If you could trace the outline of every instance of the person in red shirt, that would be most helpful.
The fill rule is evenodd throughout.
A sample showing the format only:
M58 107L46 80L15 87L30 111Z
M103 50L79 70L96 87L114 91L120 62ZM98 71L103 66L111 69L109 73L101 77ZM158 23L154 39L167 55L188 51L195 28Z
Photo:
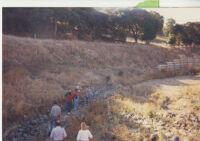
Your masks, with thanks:
M70 88L69 91L65 93L66 99L66 110L68 113L69 115L72 109L73 102L73 98L72 93Z

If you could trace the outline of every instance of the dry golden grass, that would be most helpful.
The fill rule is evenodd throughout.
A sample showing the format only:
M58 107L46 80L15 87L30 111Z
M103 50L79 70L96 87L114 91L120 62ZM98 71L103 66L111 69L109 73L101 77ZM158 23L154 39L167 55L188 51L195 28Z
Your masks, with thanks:
M128 114L133 113L133 115L139 115L145 119L149 119L149 117L156 118L163 118L157 113L161 113L165 114L166 110L162 109L162 105L165 100L169 96L171 102L168 106L168 110L172 111L176 111L177 114L188 111L192 112L199 113L199 109L193 109L193 106L199 106L200 95L199 97L200 90L199 83L200 85L200 80L193 76L194 77L184 77L174 79L158 80L150 81L135 85L129 88L134 90L125 93L117 94L108 98L106 102L104 99L98 99L97 101L93 102L86 108L81 110L84 116L79 116L77 115L73 116L67 121L69 125L66 128L67 133L70 133L68 138L65 140L73 140L75 139L80 128L80 123L84 121L89 125L90 130L94 136L94 140L97 141L101 140L108 141L116 140L121 141L151 141L151 131L149 134L149 130L134 122L124 117L124 115ZM156 119L154 120L154 124L152 124L152 128L157 129L158 133L159 141L166 141L165 131L161 130L157 125ZM198 131L194 131L189 134L187 139L198 141L199 133ZM174 134L178 135L183 138L182 132L179 132L179 130L173 130ZM131 127L137 127L140 132L133 132ZM173 122L174 118L170 119L162 119L165 120L169 120L169 123ZM172 93L173 97L168 95ZM168 92L168 88L173 90L169 91ZM181 85L178 83L184 83ZM145 96L146 100L143 99Z
M136 83L141 82L150 78L148 74L152 74L154 67L161 63L172 60L180 55L184 55L188 52L180 49L172 49L159 47L152 45L121 43L90 42L74 40L53 40L49 39L43 40L28 38L23 38L5 35L3 35L3 121L6 125L15 121L23 120L40 112L47 112L51 106L52 102L56 100L63 103L64 99L63 95L66 89L70 87L73 88L78 83L81 85L86 85L92 83L92 85L106 85L107 83L118 84L125 86L131 86ZM132 107L130 101L128 105L124 107L128 112L134 108L129 109L125 107Z

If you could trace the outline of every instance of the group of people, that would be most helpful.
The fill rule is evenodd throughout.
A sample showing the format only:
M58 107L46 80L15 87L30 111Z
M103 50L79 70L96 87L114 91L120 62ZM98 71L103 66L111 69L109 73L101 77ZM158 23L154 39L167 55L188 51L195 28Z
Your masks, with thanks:
M50 124L49 131L50 139L54 141L63 141L67 136L67 134L64 128L61 127L61 108L55 100L54 104L51 109L50 114ZM78 86L76 86L74 91L73 94L71 89L70 89L65 93L66 101L66 111L69 115L73 107L76 111L78 108L81 93L80 92L80 87ZM88 127L83 121L81 124L81 130L79 130L77 137L77 141L90 141L88 140L94 138L88 129ZM89 103L91 93L90 86L87 86L84 97L85 97L85 103L88 104L88 101Z
M53 141L63 141L67 136L67 134L64 128L61 127L61 123L60 120L57 120L56 123L56 127L51 131L50 138ZM88 129L88 127L85 122L82 122L81 125L81 129L80 129L76 138L77 141L90 141L88 140L93 139L93 135L91 133Z
M66 111L69 115L71 111L74 107L75 110L77 110L79 105L81 92L80 91L80 86L76 86L74 91L73 93L71 89L70 89L65 93L66 101ZM86 88L85 93L85 95L83 95L85 98L85 102L87 105L90 99L91 93L92 95L91 90L89 84Z
M52 108L51 107L50 118L50 139L53 141L63 141L67 136L67 134L64 128L61 127L61 107L56 103L58 102L54 102L54 104ZM76 86L74 91L73 94L71 89L70 89L65 93L66 101L66 111L69 115L73 107L74 107L75 110L77 110L79 105L80 99L80 95L81 95L79 86ZM81 128L78 133L76 140L79 141L88 141L93 138L92 134L91 133L88 129L88 127L85 122L82 122L81 124ZM85 91L85 95L82 96L85 98L85 102L87 105L90 100L91 92L90 86L87 86L86 90ZM153 137L152 136L151 141L155 141L158 140L157 137ZM175 135L174 140L175 141L179 141L179 137Z

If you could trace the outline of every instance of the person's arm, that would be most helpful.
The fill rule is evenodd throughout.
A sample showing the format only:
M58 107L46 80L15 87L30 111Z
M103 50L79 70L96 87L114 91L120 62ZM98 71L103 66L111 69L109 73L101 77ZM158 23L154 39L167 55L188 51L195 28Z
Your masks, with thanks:
M77 136L76 141L80 141L80 131L79 131Z
M59 109L59 115L61 119L61 113L62 111L60 106Z
M50 140L53 140L54 134L54 132L53 129L50 135Z
M49 115L50 118L52 115L52 107Z
M63 136L65 139L67 136L67 134L64 128L63 131L64 129Z
M89 139L93 139L93 136L89 130L88 131L88 135Z

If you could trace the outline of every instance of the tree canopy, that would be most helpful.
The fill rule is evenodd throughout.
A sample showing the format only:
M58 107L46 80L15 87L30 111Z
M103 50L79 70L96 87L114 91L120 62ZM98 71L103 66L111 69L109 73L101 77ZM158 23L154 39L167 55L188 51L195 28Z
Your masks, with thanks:
M68 39L74 39L72 38L88 40L99 39L114 41L118 40L124 42L127 36L130 36L134 38L137 43L138 39L148 42L154 39L158 33L160 33L163 26L163 17L155 12L149 12L145 10L139 9L135 9L118 11L114 13L110 14L100 12L93 8L3 8L3 33L8 34L12 34L20 36L28 36L32 37L36 36L39 38L45 38Z
M163 29L165 34L168 38L168 42L169 44L184 45L199 45L200 43L200 22L189 22L185 24L176 24L175 20L173 19L168 19L167 24L166 22L166 27Z

